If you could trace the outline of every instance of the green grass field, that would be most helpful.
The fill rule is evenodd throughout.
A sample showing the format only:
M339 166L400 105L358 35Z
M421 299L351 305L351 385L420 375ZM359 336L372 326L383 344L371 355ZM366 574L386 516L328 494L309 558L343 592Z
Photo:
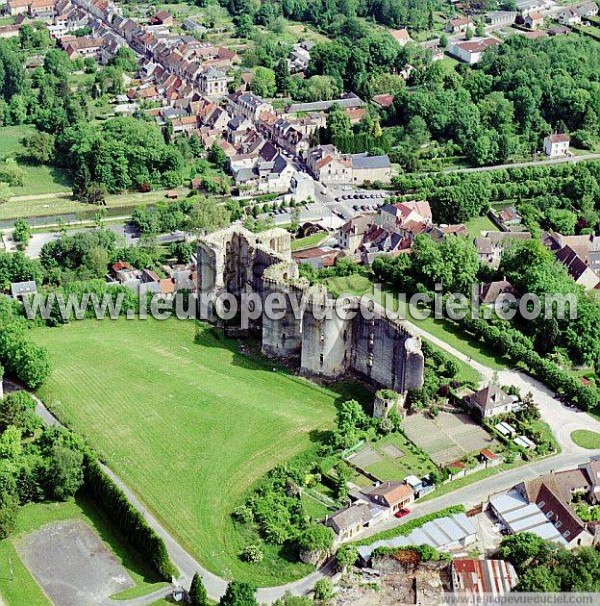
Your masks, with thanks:
M574 442L580 447L593 450L600 449L600 433L588 430L576 430L571 433L571 437Z
M54 168L42 165L31 165L24 162L20 157L23 152L23 148L20 142L23 136L35 131L35 127L22 125L21 126L0 127L0 162L9 157L14 158L25 171L24 185L10 188L13 196L23 196L70 191L70 185L64 173Z
M487 215L483 216L479 216L475 217L465 224L469 231L470 235L475 238L480 236L482 231L498 231L498 228L491 220Z
M306 237L293 240L291 245L292 251L295 251L316 246L329 237L328 233L320 232L316 233Z
M83 321L55 329L34 329L33 340L50 348L54 374L39 393L61 420L85 438L190 552L215 573L240 580L251 580L259 585L276 584L306 574L311 568L292 561L273 547L265 546L265 558L261 564L245 564L238 557L244 545L257 539L232 521L231 514L248 488L270 469L304 450L334 423L335 404L357 395L356 385L345 383L335 392L294 376L259 356L241 354L237 344L202 324L195 341L195 323L174 320L166 321Z
M51 522L78 519L82 520L91 526L128 572L135 584L132 588L113 597L117 599L126 599L147 594L167 584L157 579L140 557L128 547L120 535L112 527L101 512L85 497L79 497L75 500L62 503L30 503L19 510L16 531L7 539L0 542L0 594L8 606L52 606L50 601L20 559L15 547L19 538Z

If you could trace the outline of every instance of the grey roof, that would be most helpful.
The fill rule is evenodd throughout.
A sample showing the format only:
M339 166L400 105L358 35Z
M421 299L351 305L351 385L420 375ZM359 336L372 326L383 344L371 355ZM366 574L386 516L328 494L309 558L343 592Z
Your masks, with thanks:
M468 537L476 534L476 529L464 513L460 513L427 522L421 527L414 530L406 536L400 536L384 541L378 541L370 545L360 547L359 552L362 558L366 560L370 557L373 551L379 547L388 547L397 548L412 545L421 545L426 544L438 549L446 549L459 541L464 540Z
M315 111L326 111L336 104L345 109L350 108L355 108L364 106L365 102L357 96L352 94L349 94L338 99L325 101L320 101L304 103L292 104L288 107L288 112L293 113Z
M352 527L357 524L362 524L368 522L372 517L372 516L369 506L365 504L355 504L348 508L336 512L328 518L328 522L332 522L338 528L342 530L349 527Z
M352 156L352 164L354 169L372 169L387 168L391 167L390 159L387 155L373 156L369 156L365 154L357 154Z
M20 282L11 283L11 294L14 296L37 293L37 285L35 281L26 281Z
M250 181L254 179L255 175L254 171L250 168L240 168L235 175L235 181L238 183L242 183Z

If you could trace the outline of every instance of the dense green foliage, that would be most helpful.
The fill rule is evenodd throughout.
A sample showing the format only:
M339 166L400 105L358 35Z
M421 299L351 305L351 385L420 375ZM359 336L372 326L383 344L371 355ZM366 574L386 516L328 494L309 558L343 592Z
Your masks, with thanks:
M588 146L598 142L598 112L600 108L599 68L600 64L600 48L597 42L581 37L559 37L533 41L521 36L513 36L503 44L488 51L475 70L462 67L450 74L434 63L425 72L422 86L415 91L402 88L395 96L393 110L388 113L390 124L400 124L407 131L418 131L415 153L421 140L433 139L441 143L453 142L472 165L503 164L511 155L524 156L540 149L543 137L554 130L572 132L577 143Z
M499 551L501 557L508 560L514 565L519 576L519 580L516 590L526 592L596 592L600 590L600 552L592 547L583 547L570 551L529 533L521 533L506 537L502 541Z
M110 512L110 518L131 544L150 564L155 571L165 580L169 580L176 575L176 571L169 558L164 542L148 524L140 512L133 507L125 495L112 479L102 468L96 460L92 458L87 463L85 470L85 485L95 500L103 510Z
M0 362L8 373L14 376L29 388L37 388L47 379L51 371L49 356L47 350L31 342L29 338L29 326L21 314L22 310L16 302L8 298L1 298L0 303Z
M14 528L19 506L26 503L50 500L65 500L73 496L83 484L83 458L84 446L82 440L67 430L53 425L41 430L41 420L35 415L35 401L26 392L16 392L7 395L0 403L0 540L10 534Z

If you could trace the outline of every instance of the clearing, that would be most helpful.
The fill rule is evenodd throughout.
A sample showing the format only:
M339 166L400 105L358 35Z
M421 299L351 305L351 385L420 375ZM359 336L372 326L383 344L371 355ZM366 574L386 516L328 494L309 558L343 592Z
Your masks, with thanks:
M44 165L27 164L22 157L24 149L20 142L23 137L36 131L35 127L22 125L15 126L0 127L0 161L4 162L8 158L14 159L25 172L24 185L11 187L12 195L17 196L33 195L47 193L68 192L72 191L65 173L55 168Z
M75 500L62 503L30 503L19 510L15 532L7 539L0 542L0 592L8 605L46 606L71 603L85 604L92 595L111 595L117 599L125 599L150 593L166 585L147 566L140 556L129 548L122 537L105 518L103 514L87 497L78 495ZM68 602L63 599L71 591L67 584L74 581L81 592L76 599ZM43 540L49 538L52 531L59 528L69 530L68 534L61 533L61 541L53 536L49 543ZM36 546L42 544L41 557L36 557ZM34 574L45 588L46 594L35 580ZM48 558L49 548L54 556ZM100 567L100 558L106 566Z
M335 404L356 396L356 385L346 383L338 390L324 389L255 354L244 355L236 342L225 338L217 329L187 321L124 320L114 321L81 321L55 329L33 329L33 340L48 347L55 372L39 394L62 421L80 433L191 554L218 575L263 585L278 584L304 575L312 569L287 557L280 547L264 546L265 558L260 564L243 563L238 556L250 538L232 521L231 514L249 487L269 470L293 457L320 439L320 433L333 425Z

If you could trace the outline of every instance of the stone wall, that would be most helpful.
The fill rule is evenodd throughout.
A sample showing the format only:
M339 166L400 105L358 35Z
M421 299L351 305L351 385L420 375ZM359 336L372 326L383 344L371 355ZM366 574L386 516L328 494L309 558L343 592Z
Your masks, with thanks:
M227 292L238 300L245 294L256 293L263 302L271 295L277 295L277 315L269 317L264 313L250 326L262 335L262 351L266 355L288 359L297 359L301 374L327 379L335 379L345 376L359 376L378 388L390 388L400 393L422 386L424 362L420 338L408 323L387 317L383 308L371 302L368 306L357 297L348 298L342 314L336 312L336 302L322 285L310 286L306 280L299 278L298 266L291 260L290 236L285 230L275 229L257 235L240 227L231 227L201 239L198 244L198 292L201 317L219 324L215 311L205 301L206 295Z

